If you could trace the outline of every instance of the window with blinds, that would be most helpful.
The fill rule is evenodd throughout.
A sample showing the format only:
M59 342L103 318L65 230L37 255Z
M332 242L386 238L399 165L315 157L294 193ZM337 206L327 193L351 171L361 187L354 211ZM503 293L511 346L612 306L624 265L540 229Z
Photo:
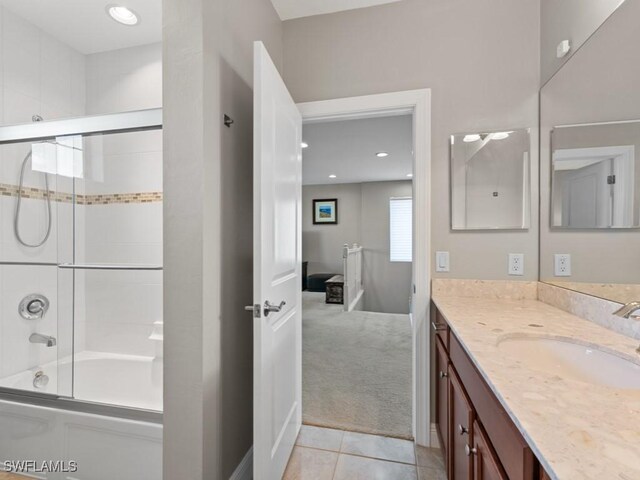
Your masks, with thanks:
M412 262L412 197L403 197L401 198L390 198L390 262Z

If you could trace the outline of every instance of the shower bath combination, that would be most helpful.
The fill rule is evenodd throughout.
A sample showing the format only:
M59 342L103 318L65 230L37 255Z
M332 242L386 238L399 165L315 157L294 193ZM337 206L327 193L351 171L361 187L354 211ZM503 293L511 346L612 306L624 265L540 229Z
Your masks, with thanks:
M3 159L12 151L12 174L0 203L10 212L4 219L10 242L0 248L0 276L11 287L2 289L0 319L3 331L0 340L0 418L11 418L11 428L0 428L0 467L5 459L36 457L41 451L58 460L81 460L79 478L160 478L162 457L163 364L162 353L162 110L147 110L41 121L36 117L29 124L0 126L0 147L7 145ZM148 463L142 472L139 458L130 452L143 452ZM108 452L96 458L94 451ZM43 425L34 431L33 425Z
M14 234L17 241L23 246L29 248L38 248L44 245L48 240L51 234L52 222L51 193L49 187L49 182L48 173L43 173L45 180L47 218L46 231L44 236L40 241L33 243L27 242L21 235L19 226L21 210L25 170L29 160L32 160L32 150L30 150L24 158L21 165L20 171L16 205L14 213ZM40 115L32 115L32 122L39 122L44 120Z

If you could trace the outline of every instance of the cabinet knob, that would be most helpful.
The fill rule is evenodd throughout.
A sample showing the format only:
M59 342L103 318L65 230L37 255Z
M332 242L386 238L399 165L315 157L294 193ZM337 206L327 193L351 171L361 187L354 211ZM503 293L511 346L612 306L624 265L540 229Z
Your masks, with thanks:
M465 445L465 452L467 456L471 456L473 454L477 454L477 448L472 448L469 444Z
M462 435L467 434L469 433L468 429L464 427L460 424L461 425L458 425L459 434Z
M448 377L448 373L443 371L440 371L439 373L439 377L442 378L440 379Z

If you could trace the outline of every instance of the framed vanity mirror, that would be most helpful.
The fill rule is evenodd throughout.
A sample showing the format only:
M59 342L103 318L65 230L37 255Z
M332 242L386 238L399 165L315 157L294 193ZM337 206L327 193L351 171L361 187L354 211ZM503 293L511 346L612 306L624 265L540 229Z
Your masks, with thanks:
M556 127L551 131L551 164L552 180L551 207L551 225L558 228L577 229L637 228L640 224L638 203L640 191L640 165L638 165L636 152L640 153L640 121L628 121Z
M640 0L623 2L599 28L540 90L540 281L621 303L640 300L640 163L640 57L637 52L640 36L637 21L640 16Z
M530 161L531 141L529 128L489 132L473 132L451 135L450 143L451 230L465 230L528 229L530 221L530 186L531 166Z

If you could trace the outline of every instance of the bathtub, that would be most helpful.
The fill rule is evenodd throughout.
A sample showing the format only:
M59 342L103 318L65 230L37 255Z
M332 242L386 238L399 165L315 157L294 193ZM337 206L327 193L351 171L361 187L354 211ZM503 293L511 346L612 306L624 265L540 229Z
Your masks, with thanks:
M94 352L79 352L72 363L69 357L0 379L0 387L24 390L27 395L45 393L70 397L73 384L73 399L51 399L41 402L24 397L26 403L13 399L13 395L3 395L0 399L0 472L5 471L6 462L29 461L62 461L61 466L77 465L77 471L57 472L38 472L31 468L29 472L19 472L35 478L51 480L162 480L162 428L160 412L162 408L162 361L148 357ZM40 388L34 387L34 376L39 370L49 377L49 384ZM116 406L119 413L126 411L127 415L109 415L111 406ZM102 408L101 414L91 413L84 406Z
M76 354L74 363L70 357L41 365L0 380L0 387L72 397L77 400L156 411L162 411L162 361L151 357L84 351ZM33 385L36 372L42 372L50 378L46 386L37 388Z

